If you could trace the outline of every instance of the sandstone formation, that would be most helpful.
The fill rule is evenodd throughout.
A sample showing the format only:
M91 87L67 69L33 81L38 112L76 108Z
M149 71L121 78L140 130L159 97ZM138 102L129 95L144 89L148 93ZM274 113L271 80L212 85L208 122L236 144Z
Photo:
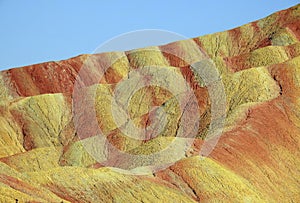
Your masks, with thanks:
M149 47L123 52L115 52L90 55L81 55L70 59L15 68L0 72L0 202L200 202L300 202L300 39L300 4L289 9L281 11L262 19L231 30L155 47ZM214 105L212 100L221 101L222 93L216 92L213 96L209 90L214 90L218 81L222 82L226 97L225 114L213 116ZM217 80L207 84L194 68L209 67L212 63L220 74ZM135 92L131 92L130 88L140 83L134 74L149 74L149 79L158 78L156 82L163 85L146 85ZM215 138L208 133L212 130L221 132L219 140L207 157L201 153L207 140ZM143 129L165 123L163 128L146 131L141 139L135 139L129 120L133 126ZM159 163L168 163L161 170L143 171L148 166ZM116 100L121 103L123 100L129 104L119 111L115 112L112 106ZM209 124L225 115L224 126L215 126L211 130ZM194 96L188 97L182 93L190 87ZM122 120L121 116L123 109L127 108L128 118ZM183 109L177 98L187 98ZM193 123L194 113L200 121ZM200 61L202 66L190 67ZM192 141L190 146L186 146L186 140ZM129 169L131 173L125 173L123 169ZM181 125L182 122L188 123L188 127ZM187 137L194 132L196 137ZM161 151L156 157L150 156ZM116 151L125 152L121 156ZM99 129L103 138L99 138ZM186 84L181 83L183 77Z

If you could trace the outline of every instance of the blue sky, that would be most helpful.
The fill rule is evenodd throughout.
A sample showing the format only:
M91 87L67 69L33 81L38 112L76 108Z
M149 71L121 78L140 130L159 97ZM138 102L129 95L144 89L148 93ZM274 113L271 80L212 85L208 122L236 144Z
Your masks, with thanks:
M259 0L243 1L239 0L217 1L200 0L196 1L160 1L156 0L150 1L108 1L104 2L93 0L80 1L78 0L51 0L45 1L35 0L0 0L0 42L1 46L0 53L0 70L5 69L53 60L57 60L66 59L84 53L92 53L99 45L108 40L123 33L143 29L161 29L175 32L189 38L225 30L239 26L264 17L274 12L296 5L300 1L296 0ZM149 45L149 40L144 40L133 46L141 47ZM163 44L173 40L165 38ZM123 45L120 45L120 51Z

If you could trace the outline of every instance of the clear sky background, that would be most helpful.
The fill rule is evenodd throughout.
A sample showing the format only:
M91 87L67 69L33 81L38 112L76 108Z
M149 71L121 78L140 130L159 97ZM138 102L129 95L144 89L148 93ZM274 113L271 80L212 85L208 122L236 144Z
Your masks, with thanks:
M114 37L127 32L143 29L162 29L178 33L189 38L230 29L267 16L272 13L290 7L299 3L299 0L250 0L246 1L240 0L218 0L178 1L174 0L170 1L159 0L145 1L120 1L72 0L0 0L0 70L37 63L54 60L66 59L84 53L91 53L101 44ZM145 43L134 45L138 47L148 46L147 40L144 40ZM163 39L162 44L172 41L172 39Z

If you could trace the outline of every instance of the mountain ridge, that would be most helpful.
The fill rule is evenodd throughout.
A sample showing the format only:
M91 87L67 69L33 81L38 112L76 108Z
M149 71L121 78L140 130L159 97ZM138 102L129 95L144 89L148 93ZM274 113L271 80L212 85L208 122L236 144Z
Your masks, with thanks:
M300 202L299 188L300 142L300 16L300 4L286 10L280 11L265 18L227 31L163 45L122 52L113 52L90 55L82 55L61 61L49 62L0 71L0 202L7 202L55 202L192 202L248 202ZM167 126L161 130L157 136L150 135L146 140L138 140L126 135L120 126L115 123L112 106L119 84L133 79L128 74L149 66L160 67L173 76L163 78L164 88L156 86L143 87L131 95L132 101L128 103L130 118L135 125L145 128L155 122L150 119L153 114L162 124L165 119L162 109L167 113ZM223 130L218 142L208 157L201 157L200 153L208 135L213 116L213 104L210 93L209 85L216 85L216 80L208 85L200 84L191 65L200 60L206 63L212 61L220 75L226 97L226 116ZM182 150L179 146L186 141L186 137L176 137L180 127L180 122L185 121L176 97L171 90L175 80L178 84L182 76L194 93L198 106L199 122L197 134L190 145ZM157 160L146 160L143 156L132 159L124 155L119 157L110 147L108 151L99 147L92 148L102 158L112 162L101 162L91 155L86 146L98 144L109 144L128 155L147 155L162 151L166 153L157 155ZM127 174L117 170L117 166L126 168L129 164L138 172L150 163L167 163L169 160L177 160L166 168L141 175ZM96 122L106 138L103 143L94 135L98 127L90 127L89 123ZM89 120L94 118L75 116L88 114L92 109L95 113L96 121ZM178 141L170 151L166 150L174 140ZM154 78L160 75L156 72L149 70ZM217 93L215 99L222 101L221 94ZM85 103L95 99L92 107ZM95 74L90 75L80 70L88 70ZM101 80L97 77L104 71L105 75ZM77 97L87 99L76 101ZM122 126L128 126L126 121Z

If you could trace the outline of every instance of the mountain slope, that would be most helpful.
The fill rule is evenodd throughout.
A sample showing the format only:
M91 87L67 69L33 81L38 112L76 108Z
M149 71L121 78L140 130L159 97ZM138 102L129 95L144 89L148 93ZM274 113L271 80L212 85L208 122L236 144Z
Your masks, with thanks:
M62 61L50 62L6 70L0 73L0 202L57 202L260 202L300 202L300 63L300 4L291 8L274 14L265 18L231 30L155 47L144 48L123 52L115 52L90 55L82 55ZM221 130L220 139L208 157L204 157L202 151L210 139L210 125L214 120L222 119L222 115L214 116L214 99L222 104L222 94L216 92L212 95L211 90L217 89L218 81L222 81L226 97L224 126L213 126L213 132ZM193 64L202 61L200 68L210 67L212 62L220 74L217 80L207 84L204 79L199 78ZM148 73L163 86L147 85L134 92L129 88L140 83L133 74ZM123 131L127 128L132 129L129 120L135 125L145 129L149 126L159 130L156 136L147 130L141 139L134 139L135 130ZM120 108L121 113L128 107L129 119L117 119L112 104L120 102L128 100L128 106ZM158 162L167 164L160 170L149 171L148 165L155 166ZM189 86L192 90L195 100L181 93ZM187 98L184 109L177 98ZM159 129L154 127L160 123L165 123L166 127ZM199 123L191 123L194 116L198 116ZM187 136L195 131L196 135L191 139ZM131 173L124 173L122 169L132 169ZM161 151L155 158L148 156ZM99 138L99 128L105 139ZM181 122L189 123L188 127L182 126ZM190 146L186 146L186 140L191 140ZM118 150L126 154L120 156ZM180 83L182 77L186 83ZM177 136L182 131L184 136ZM150 120L154 115L156 121ZM133 174L143 172L143 175ZM194 108L196 102L198 107Z

